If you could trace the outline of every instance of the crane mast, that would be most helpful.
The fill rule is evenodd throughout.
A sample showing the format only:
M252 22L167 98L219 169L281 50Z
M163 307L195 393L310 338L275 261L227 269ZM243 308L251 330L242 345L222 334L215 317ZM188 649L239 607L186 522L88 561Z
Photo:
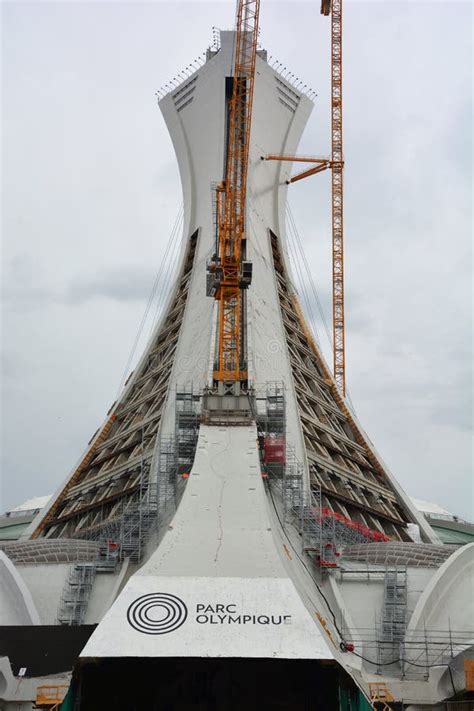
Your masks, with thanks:
M321 11L325 16L331 13L331 160L332 200L332 277L333 299L333 370L335 381L341 393L345 396L346 383L345 368L344 270L343 209L343 168L344 164L343 149L342 94L342 0L323 0Z
M332 220L332 275L333 373L336 384L343 397L346 391L345 355L344 264L343 201L343 171L344 163L343 148L342 73L342 0L321 0L321 14L327 16L331 15L331 157L327 158L270 154L265 156L261 156L262 160L272 160L311 163L313 167L298 173L290 178L287 183L292 183L331 168Z
M258 32L260 0L239 0L237 5L233 84L228 113L228 133L225 177L217 188L216 204L217 218L217 251L208 265L208 294L214 296L218 303L217 354L213 376L214 384L222 382L231 388L235 382L247 383L247 371L245 345L245 306L244 291L251 282L252 264L245 260L246 198L250 139Z

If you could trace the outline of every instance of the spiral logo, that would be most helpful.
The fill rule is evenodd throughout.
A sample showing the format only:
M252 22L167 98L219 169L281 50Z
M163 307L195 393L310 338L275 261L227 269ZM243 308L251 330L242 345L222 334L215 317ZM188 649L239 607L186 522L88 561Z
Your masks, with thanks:
M152 593L138 598L129 606L127 613L127 619L130 625L136 630L145 634L165 634L176 630L185 622L188 613L187 608L184 602L176 596L165 593Z
M267 349L269 353L277 353L281 351L281 345L279 341L274 339L271 339L267 344Z

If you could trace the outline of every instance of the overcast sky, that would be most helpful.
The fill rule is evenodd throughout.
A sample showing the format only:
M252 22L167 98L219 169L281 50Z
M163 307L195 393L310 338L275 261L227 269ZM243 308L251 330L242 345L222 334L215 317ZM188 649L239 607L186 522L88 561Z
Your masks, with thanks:
M2 3L2 276L3 298L2 339L2 459L3 493L0 510L11 508L27 498L52 492L70 471L116 394L152 284L181 202L180 182L172 146L153 93L205 50L212 40L212 26L232 29L235 2L118 2ZM345 2L344 69L346 188L346 262L348 386L359 418L384 460L410 495L434 501L464 517L472 517L472 261L471 257L472 121L472 4L465 2L350 2ZM319 15L319 2L262 2L261 45L319 94L300 151L320 155L328 153L329 20ZM291 187L291 206L323 304L330 309L330 265L329 176L320 175Z

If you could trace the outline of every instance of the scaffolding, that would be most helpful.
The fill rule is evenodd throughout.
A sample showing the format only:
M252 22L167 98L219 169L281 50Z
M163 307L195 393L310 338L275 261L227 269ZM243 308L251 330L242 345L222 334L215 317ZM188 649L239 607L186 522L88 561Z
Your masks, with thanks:
M369 528L342 515L323 505L322 491L320 487L310 492L310 505L303 504L301 512L301 527L304 551L315 555L321 569L331 570L340 567L340 559L342 547L351 546L363 543L388 540L386 535Z
M405 633L407 614L407 572L406 568L386 569L384 580L384 592L382 626L382 640L385 642L398 643L404 639Z
M323 499L321 487L309 492L305 492L304 479L304 466L298 461L294 448L288 443L286 431L286 409L284 384L279 382L267 382L264 391L258 394L257 401L261 406L257 417L261 462L265 474L270 476L271 484L278 489L281 497L286 523L294 524L302 536L303 550L314 557L321 569L329 571L340 567L340 558L342 549L363 544L388 542L388 536L379 530L372 529L360 522L355 521L332 509L327 501Z
M192 390L188 391L176 392L175 438L176 448L176 464L178 477L184 474L188 474L193 465L197 445L199 430L199 413L200 395L195 393Z
M266 407L266 430L268 434L286 436L286 408L285 387L283 382L268 382L266 385L265 395Z
M285 522L295 522L299 528L301 517L301 513L304 509L303 465L297 459L294 448L288 445L286 446L286 459L282 481L282 496L285 518Z
M142 461L138 501L130 504L122 514L118 543L121 558L127 557L136 563L142 560L147 542L153 532L158 530L160 520L164 515L165 509L176 508L180 480L188 474L193 464L197 444L199 428L199 408L200 396L191 391L176 392L175 401L175 435L161 435L157 455L158 461L156 476L151 475L151 461Z
M76 563L71 568L61 596L57 620L59 625L80 625L84 623L86 611L96 574L96 565L94 562L84 563Z
M116 563L126 558L138 564L143 559L148 541L154 532L158 532L158 520L161 512L171 504L175 507L177 502L179 480L192 466L197 444L199 421L198 405L200 397L192 392L176 393L175 435L161 435L157 448L156 461L152 471L153 453L150 439L142 429L141 442L142 457L135 466L121 474L133 482L134 496L119 498L114 506L113 514L101 521L102 512L98 512L95 516L93 528L85 531L78 531L74 536L93 541L99 546L100 552L96 562L106 559L112 560Z
M179 496L188 477L194 461L199 433L200 407L200 395L190 391L176 392L175 430L173 434L162 434L159 441L157 464L156 489L158 520L162 519L167 511L176 509Z
M261 405L261 411L256 414L261 462L265 472L275 479L281 480L284 476L287 461L286 426L286 412L285 389L283 382L268 382L265 386L257 395L256 399Z
M67 685L42 685L37 687L36 693L35 708L40 709L48 709L51 711L59 710L69 688Z
M399 642L390 643L390 655L386 654L388 643L383 641L384 624L383 616L378 616L373 626L365 628L353 628L343 624L342 631L343 638L350 641L359 654L363 655L365 669L372 674L386 676L388 668L392 677L405 680L427 681L432 670L450 666L454 660L472 649L472 641L474 637L474 628L460 630L424 628L407 632L399 628L396 633L401 638ZM371 574L385 576L386 571L381 568L378 572L374 570Z
M129 505L124 511L121 518L118 545L120 559L129 558L134 562L140 562L143 556L146 544L152 529L156 527L157 521L157 487L150 477L150 462L142 462L138 499L137 503Z
M157 484L158 517L160 520L164 512L170 505L176 508L177 494L177 459L175 441L175 436L161 436L159 443L158 461Z
M381 711L391 711L391 707L388 702L392 702L395 701L394 697L385 682L369 682L369 691L371 704L374 709L381 709Z
M381 621L378 632L377 656L378 660L378 673L382 673L383 666L398 654L404 642L407 622L407 568L386 568L384 574L384 591Z

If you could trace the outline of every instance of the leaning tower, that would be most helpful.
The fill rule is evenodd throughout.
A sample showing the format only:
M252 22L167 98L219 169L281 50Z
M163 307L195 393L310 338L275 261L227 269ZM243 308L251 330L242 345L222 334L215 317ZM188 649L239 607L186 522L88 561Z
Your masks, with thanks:
M214 384L218 343L218 313L208 269L216 255L216 187L225 175L229 106L232 91L234 32L221 32L220 49L208 50L205 63L159 102L174 145L182 183L184 214L181 252L174 282L161 317L138 364L78 463L20 542L9 546L8 582L0 594L17 625L29 625L36 636L38 624L60 627L58 639L76 641L78 659L70 691L78 708L190 708L204 698L204 708L308 708L308 698L323 709L361 708L365 698L416 699L410 709L429 708L449 694L450 674L460 669L473 641L467 631L473 563L469 546L450 555L384 464L338 388L307 323L292 278L285 235L285 214L290 164L261 160L267 154L295 155L313 103L267 63L264 49L257 52L247 191L245 258L247 271L240 318L244 380L229 393ZM9 604L12 589L24 606Z
M184 205L184 223L180 265L164 313L141 360L77 466L54 497L48 509L30 531L32 538L102 538L105 530L110 538L120 522L139 502L147 485L156 478L164 442L175 436L177 411L186 402L175 397L193 392L193 404L209 384L216 347L215 301L206 295L206 266L215 249L215 185L222 179L225 161L227 105L232 72L233 32L221 32L221 50L208 52L206 64L173 92L161 99L160 106L173 142L181 176ZM268 65L263 50L257 58L248 183L247 256L253 267L252 283L246 292L246 327L248 380L261 395L270 384L280 384L285 394L285 443L304 470L305 487L320 490L323 506L395 540L407 540L406 523L417 522L427 542L434 536L382 462L338 390L308 326L292 283L285 237L285 211L290 165L261 161L261 157L269 153L295 154L313 104Z

